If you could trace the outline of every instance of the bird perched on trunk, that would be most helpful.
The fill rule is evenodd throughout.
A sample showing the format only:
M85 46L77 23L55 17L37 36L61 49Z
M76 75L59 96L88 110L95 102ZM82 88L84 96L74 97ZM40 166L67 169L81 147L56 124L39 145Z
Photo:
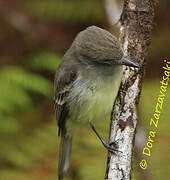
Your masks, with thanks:
M111 111L119 89L123 71L123 65L138 67L136 63L126 57L120 43L115 36L105 30L95 26L92 26L79 33L65 54L62 61L57 70L55 76L55 83L54 87L55 99L54 101L55 105L56 118L59 128L59 135L61 136L58 171L59 180L61 180L68 170L70 158L73 134L76 128L80 128L81 126L89 123L94 131L108 150L114 153L115 149L105 142L98 133L92 123L97 120L104 119Z

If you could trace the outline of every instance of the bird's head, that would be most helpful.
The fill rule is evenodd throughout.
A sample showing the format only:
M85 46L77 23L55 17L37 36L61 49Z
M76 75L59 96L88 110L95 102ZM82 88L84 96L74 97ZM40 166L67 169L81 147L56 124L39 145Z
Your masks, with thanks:
M123 49L118 39L109 32L105 30L95 26L91 26L86 29L85 30L80 32L75 39L73 45L74 43L77 58L83 62L87 63L88 62L110 65L125 65L134 67L138 67L138 65L127 57L125 57Z

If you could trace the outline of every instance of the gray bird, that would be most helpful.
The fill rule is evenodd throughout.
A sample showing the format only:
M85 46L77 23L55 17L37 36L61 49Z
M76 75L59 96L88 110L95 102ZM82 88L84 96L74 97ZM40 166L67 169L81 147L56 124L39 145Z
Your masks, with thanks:
M54 99L56 116L59 128L59 135L61 136L59 156L58 175L60 180L61 180L68 171L72 144L72 136L76 128L89 123L94 131L108 150L112 152L117 151L103 140L94 127L91 121L97 121L105 118L109 114L110 114L119 89L123 71L123 65L138 67L136 63L126 57L120 43L115 36L105 30L95 26L91 26L78 34L70 47L65 54L56 72L55 76L54 91L55 95Z

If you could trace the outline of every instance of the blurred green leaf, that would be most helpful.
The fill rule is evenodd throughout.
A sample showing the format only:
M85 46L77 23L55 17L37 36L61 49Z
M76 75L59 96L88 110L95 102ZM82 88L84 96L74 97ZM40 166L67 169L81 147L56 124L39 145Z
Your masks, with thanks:
M89 20L94 21L98 21L103 20L103 12L102 3L98 0L92 0L94 1L88 0L80 0L82 1L76 0L51 0L47 1L43 0L38 0L36 1L25 1L24 6L25 11L26 11L34 15L34 16L43 17L43 19L55 19L67 21L69 23L80 22L82 23L89 22Z
M16 86L16 85L25 89L25 90L29 90L33 92L38 93L43 95L48 96L51 94L52 90L52 83L51 83L46 79L40 75L31 73L26 71L20 67L14 66L8 66L3 69L0 74L0 79L9 83L11 83Z
M4 80L5 81L0 81L0 84L3 85L0 89L0 95L1 93L0 100L0 110L4 111L8 113L12 112L18 108L23 109L23 110L27 108L31 107L32 103L30 96L27 94L25 90L21 88L10 83L8 83Z
M1 133L5 134L9 134L7 135L17 133L21 128L21 127L18 121L16 121L16 119L12 117L0 115L0 135Z
M61 58L54 53L48 52L41 52L37 54L30 57L28 61L29 66L34 70L46 70L53 73L55 72L58 66L61 59Z
M21 126L16 115L16 112L20 112L28 110L33 107L33 104L32 99L28 91L36 93L38 95L43 95L47 97L49 97L52 93L52 83L41 75L37 74L27 71L22 68L18 66L6 66L1 70L0 75L0 82L1 86L0 91L0 133L5 134L17 133L22 128Z

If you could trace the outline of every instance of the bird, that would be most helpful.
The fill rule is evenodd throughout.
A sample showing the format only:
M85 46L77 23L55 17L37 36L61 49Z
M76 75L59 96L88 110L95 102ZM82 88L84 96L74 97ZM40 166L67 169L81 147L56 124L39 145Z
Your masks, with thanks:
M71 45L64 55L62 60L55 73L54 88L54 106L57 123L59 128L58 135L61 137L60 142L59 156L58 171L58 179L62 180L67 173L69 168L70 159L72 144L72 138L75 130L89 124L106 148L111 152L117 151L111 145L105 142L94 127L93 122L104 119L107 115L111 113L114 102L117 96L123 74L123 65L130 66L138 69L138 65L127 56L123 49L123 47L118 39L111 33L103 29L93 25L78 33Z

